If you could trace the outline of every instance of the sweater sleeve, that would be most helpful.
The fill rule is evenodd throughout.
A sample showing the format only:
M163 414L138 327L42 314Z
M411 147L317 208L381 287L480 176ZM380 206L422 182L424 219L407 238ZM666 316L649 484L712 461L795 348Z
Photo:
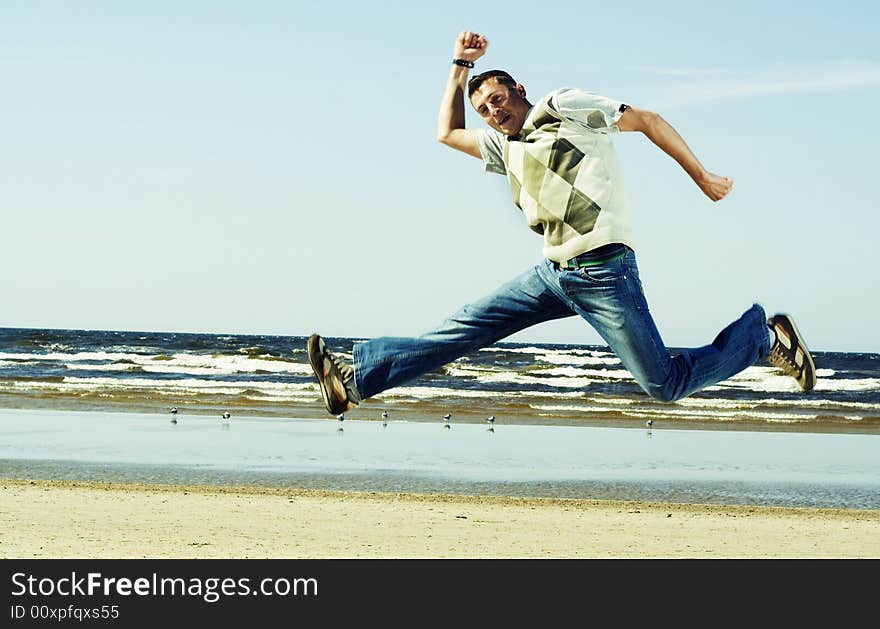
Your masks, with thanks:
M487 172L491 172L503 175L506 175L507 170L503 161L503 148L506 137L495 129L479 129L478 140L479 146L484 163L484 167Z
M627 107L623 102L592 93L570 88L565 88L558 91L550 100L550 105L564 117L592 131L605 134L618 132L617 122Z

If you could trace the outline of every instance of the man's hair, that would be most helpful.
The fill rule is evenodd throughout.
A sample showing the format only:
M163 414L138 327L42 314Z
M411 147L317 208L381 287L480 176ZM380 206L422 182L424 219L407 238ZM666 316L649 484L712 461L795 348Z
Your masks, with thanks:
M502 70L491 70L475 75L468 81L468 96L470 97L486 80L493 79L501 85L505 85L509 88L515 88L517 83L511 75Z

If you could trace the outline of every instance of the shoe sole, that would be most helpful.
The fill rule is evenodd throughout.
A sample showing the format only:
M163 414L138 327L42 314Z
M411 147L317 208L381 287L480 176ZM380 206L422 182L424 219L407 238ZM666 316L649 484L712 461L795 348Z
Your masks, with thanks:
M330 400L330 397L324 382L324 374L322 352L320 348L321 338L317 335L311 335L307 342L307 351L310 363L318 382L326 409L331 414L336 415L348 409L343 408L336 410Z
M813 389L817 380L814 362L812 356L803 339L792 317L788 315L781 315L791 327L794 333L797 344L802 350L804 354L805 360L809 365L810 373L812 376L811 380L808 385L801 384L803 390L808 391Z

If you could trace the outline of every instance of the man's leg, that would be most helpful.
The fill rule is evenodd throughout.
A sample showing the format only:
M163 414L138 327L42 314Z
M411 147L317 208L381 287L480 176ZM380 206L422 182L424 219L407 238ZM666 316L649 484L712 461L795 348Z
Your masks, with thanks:
M697 348L683 350L675 357L670 356L655 325L643 293L634 253L630 250L624 258L598 266L574 271L555 271L549 267L544 270L556 274L561 291L569 301L572 308L596 329L642 388L653 398L664 401L675 401L701 389L733 376L767 355L770 348L770 336L765 313L757 304L721 331L711 344Z
M518 331L545 321L567 317L576 314L547 285L539 272L540 264L505 284L489 295L462 308L435 329L418 337L380 337L355 345L353 351L354 380L361 397L365 399L380 392L404 383L478 349L488 346Z

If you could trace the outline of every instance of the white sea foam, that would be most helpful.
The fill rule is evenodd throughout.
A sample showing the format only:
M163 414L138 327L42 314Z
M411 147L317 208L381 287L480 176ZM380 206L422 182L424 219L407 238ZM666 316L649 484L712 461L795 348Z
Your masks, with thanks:
M169 396L192 395L197 394L244 395L258 399L313 400L318 392L317 384L309 383L284 383L257 381L246 381L226 382L195 379L159 380L144 378L89 378L65 377L62 382L31 381L27 382L0 383L5 388L57 391L63 393L87 393L136 392L146 390L153 394Z
M483 383L510 383L524 385L540 385L564 388L582 388L587 387L596 382L596 378L584 377L558 377L550 378L506 372L508 373L487 374L478 377L477 380Z
M876 378L866 378L864 379L836 379L832 380L828 379L819 379L813 391L859 391L880 390L880 379Z
M592 413L615 412L620 412L620 408L598 406L594 405L553 405L531 404L529 407L536 410L549 411L576 412L588 412Z
M141 365L128 362L123 363L112 363L99 365L95 365L82 363L66 363L65 368L72 371L86 371L84 370L93 371L124 372L141 367Z
M77 363L66 363L66 368L73 370L113 371L126 371L138 366L146 373L177 373L189 375L228 375L260 372L306 374L312 374L310 365L276 360L267 360L251 357L222 355L218 356L207 356L188 354L176 354L168 359L157 360L152 357L145 357L127 362L100 365Z
M594 398L592 397L587 399L592 402L601 404L624 405L630 405L638 403L638 401L632 399L626 398Z
M582 398L582 392L556 391L515 391L509 392L463 389L456 389L444 387L396 387L396 388L384 391L375 396L377 399L388 398L409 398L422 399L447 398L451 399L458 398L519 398L524 397L533 398L537 397L566 398Z
M705 389L707 391L716 391L731 388L744 389L761 392L801 392L800 386L793 378L776 373L775 375L766 375L761 379L754 379L732 378ZM855 391L866 391L880 389L880 378L851 379L819 378L813 390L818 392Z
M97 361L108 361L132 359L143 355L124 353L99 351L101 352L89 352L67 353L60 352L38 353L0 353L0 359L8 359L38 361L57 361L61 362L70 361L90 360Z
M532 346L521 348L506 348L494 346L483 348L478 351L485 352L495 352L516 353L539 354L547 352L547 348L540 348Z
M880 410L880 404L851 401L838 401L826 399L800 399L795 402L790 400L771 398L767 398L755 401L759 404L764 405L777 405L790 406L797 403L797 406L810 407L849 408L863 410Z
M597 378L633 380L631 373L627 370L623 369L616 369L595 370L572 367L560 367L556 368L532 371L531 374L538 374L546 376L561 376L574 377L587 376Z
M612 353L605 351L601 351L586 349L569 349L549 350L545 348L534 347L516 348L508 348L490 347L479 350L487 352L500 352L533 354L536 360L556 364L570 364L574 365L581 364L589 365L610 364L619 364L620 360Z
M632 380L631 374L625 370L595 370L571 367L565 367L545 369L533 369L523 373L503 369L483 368L479 367L452 365L445 368L447 375L454 377L465 377L474 378L480 382L490 383L505 382L523 384L542 384L550 386L569 387L577 386L576 382L593 382L597 380L618 380L623 379Z
M544 353L535 357L538 360L553 364L580 365L604 365L621 364L620 359L612 356L578 356L565 353L558 354L554 353Z
M161 373L179 373L189 375L228 375L240 373L270 372L275 373L311 374L311 367L306 363L298 363L267 356L263 358L239 355L217 355L178 353L168 356L162 356L101 351L94 352L30 354L18 354L0 353L0 360L56 361L64 363L67 369L78 370L125 372L136 366L146 372Z
M282 360L264 359L252 357L231 355L207 355L178 353L172 355L169 360L135 361L140 365L155 368L163 368L172 367L171 371L187 369L212 369L211 373L229 374L254 372L258 370L276 373L312 373L308 364L295 363Z
M738 400L722 399L700 398L685 398L674 402L675 405L690 408L723 409L729 409L752 408L761 401L755 400ZM791 405L790 401L787 405Z
M455 362L441 367L447 375L454 377L475 377L483 374L492 373L512 373L509 369L489 366L482 366L459 362Z
M376 399L395 398L412 398L424 400L438 398L472 398L507 397L508 393L476 390L460 389L454 389L442 387L399 387L382 392L375 397Z

